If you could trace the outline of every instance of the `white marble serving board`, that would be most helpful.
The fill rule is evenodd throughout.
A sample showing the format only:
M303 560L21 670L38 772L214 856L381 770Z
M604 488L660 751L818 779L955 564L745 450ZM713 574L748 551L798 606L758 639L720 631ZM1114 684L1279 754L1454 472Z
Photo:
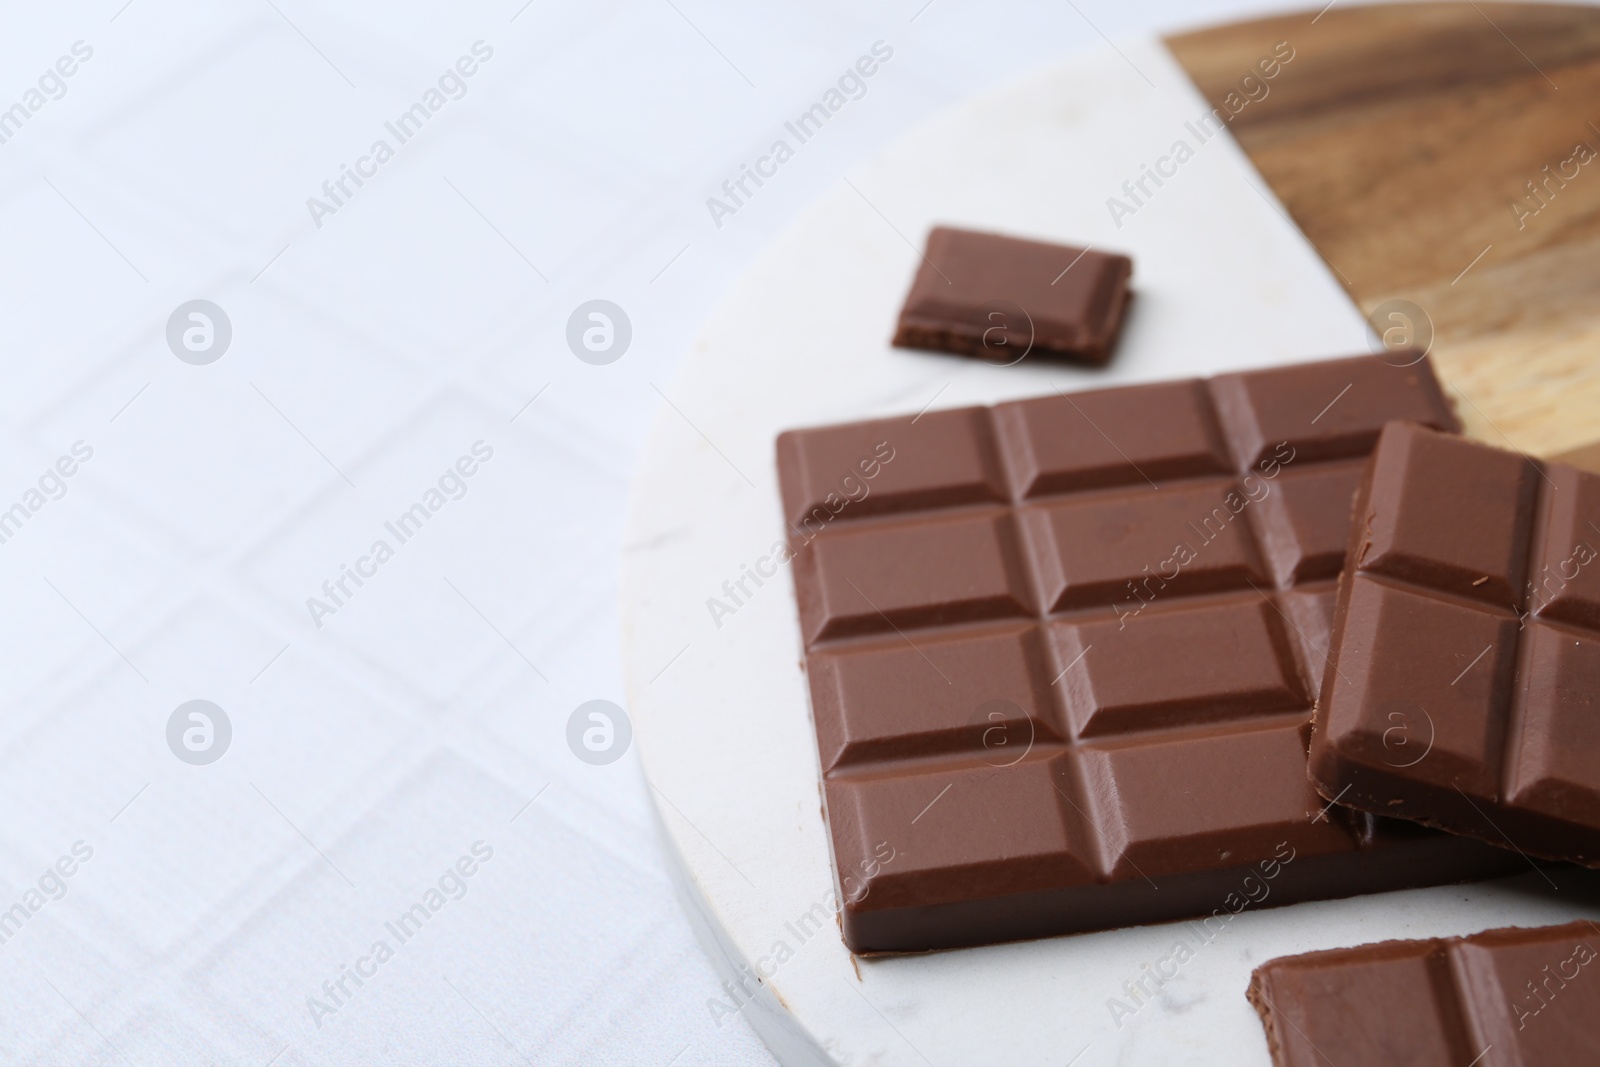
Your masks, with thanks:
M1244 993L1252 967L1273 956L1385 938L1467 933L1496 925L1553 923L1581 915L1580 886L1592 901L1595 882L1567 871L1556 891L1540 876L1244 912L1132 1015L1114 1019L1110 1000L1192 931L1164 925L917 956L853 960L829 917L821 933L808 937L797 919L830 902L833 882L791 580L783 570L717 624L706 603L783 537L773 457L774 436L786 428L1048 393L1351 354L1370 343L1364 320L1227 134L1201 144L1187 126L1208 108L1165 48L1155 39L1121 43L958 109L908 136L832 190L762 255L706 326L669 387L638 474L625 550L623 605L625 664L640 753L692 918L729 985L721 1012L742 1011L785 1064L1268 1064L1266 1041ZM1113 364L1101 372L1028 362L1009 368L889 347L888 339L927 228L942 221L1131 253L1137 299ZM1106 201L1182 138L1195 153L1119 228ZM741 969L761 966L764 982L739 985Z

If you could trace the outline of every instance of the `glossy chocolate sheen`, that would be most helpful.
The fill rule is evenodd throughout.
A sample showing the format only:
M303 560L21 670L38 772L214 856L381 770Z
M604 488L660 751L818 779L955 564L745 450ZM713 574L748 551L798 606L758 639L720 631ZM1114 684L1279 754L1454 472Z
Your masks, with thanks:
M1196 380L1156 383L785 433L776 448L846 942L858 953L933 949L1120 926L1502 873L1522 863L1491 847L1324 805L1305 777L1305 728L1320 677L1352 498L1367 454L1385 421L1403 417L1454 430L1456 423L1426 362L1400 370L1365 357Z
M931 230L922 260L901 313L893 342L897 346L945 351L1008 364L1029 356L1044 356L1100 365L1108 360L1126 310L1132 263L1128 257L1086 249L942 227Z
M1330 670L1324 679L1310 752L1311 775L1323 795L1362 810L1411 819L1534 855L1600 866L1600 478L1565 465L1546 464L1458 437L1398 424L1385 428L1358 499L1349 570L1340 584Z
M1385 942L1271 960L1254 971L1247 995L1263 1020L1275 1067L1536 1067L1600 1062L1600 928L1585 920L1555 927L1498 929L1463 938Z

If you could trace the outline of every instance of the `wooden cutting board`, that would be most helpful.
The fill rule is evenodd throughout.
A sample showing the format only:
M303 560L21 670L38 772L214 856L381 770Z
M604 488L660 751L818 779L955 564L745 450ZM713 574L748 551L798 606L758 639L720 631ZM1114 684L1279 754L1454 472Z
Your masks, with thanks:
M1268 95L1241 108L1229 126L1238 142L1356 303L1368 314L1388 300L1409 299L1432 319L1436 368L1452 389L1469 433L1491 443L1600 470L1600 67L1600 8L1548 4L1458 3L1345 6L1178 34L1166 43L1206 97L1220 109L1258 59L1286 40L1295 56L1268 85Z

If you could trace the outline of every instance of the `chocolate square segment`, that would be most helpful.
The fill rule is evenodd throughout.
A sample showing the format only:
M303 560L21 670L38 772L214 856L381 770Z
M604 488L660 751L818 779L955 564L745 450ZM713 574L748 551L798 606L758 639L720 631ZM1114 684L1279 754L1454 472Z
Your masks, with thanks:
M1385 942L1272 959L1255 970L1246 994L1263 1021L1274 1067L1325 1067L1329 1064L1380 1067L1457 1064L1484 1067L1593 1063L1600 1044L1600 983L1593 972L1600 964L1600 929L1586 920L1559 926L1489 930L1469 937Z
M864 421L845 427L785 432L778 440L779 462L789 474L781 487L790 534L804 537L838 517L853 518L901 510L1003 500L1009 498L992 438L988 413L979 407L925 413L911 418Z
M1115 485L1146 484L1144 479L1231 474L1235 468L1216 428L1204 381L1191 380L1100 390L996 405L992 416L1005 454L1013 459L1012 484L1021 497L1033 497ZM1123 427L1138 425L1141 433L1114 440L1101 427Z
M1142 871L1161 887L1199 870L1234 869L1240 881L1255 873L1251 866L1273 858L1337 855L1350 849L1352 837L1349 827L1318 816L1318 808L1306 809L1301 722L1265 719L1249 728L1180 732L1153 732L1134 741L1086 747L1081 754L1098 795L1117 798L1103 813L1103 833L1121 861L1123 877ZM1231 856L1249 857L1243 864L1228 865ZM1270 891L1284 890L1286 884L1276 881ZM1248 787L1241 788L1243 775L1248 775Z
M794 562L807 594L800 597L802 620L810 640L1003 617L1031 614L1031 598L1016 552L1012 518L1001 511L939 517L933 521L888 523L853 529L841 528L835 536L823 536Z
M1145 598L1233 589L1247 590L1266 581L1246 521L1239 521L1228 501L1244 502L1233 480L1204 479L1152 491L1147 487L1118 494L1095 494L1086 499L1067 497L1048 506L1022 508L1021 516L1034 556L1034 570L1052 610L1120 605L1125 610L1137 610Z
M1329 706L1325 719L1328 740L1344 751L1447 791L1457 787L1481 802L1492 802L1498 785L1499 759L1510 704L1508 686L1516 624L1514 617L1360 576L1351 585L1338 646L1340 684L1364 692L1362 701Z
M1087 648L1101 653L1082 659L1082 669L1068 672L1058 685L1077 737L1113 735L1214 720L1246 719L1275 712L1300 712L1309 701L1281 619L1261 598L1230 599L1217 606L1153 613L1139 625L1120 629L1115 619L1088 619L1054 627L1066 662Z
M811 661L813 709L824 769L881 761L970 751L974 733L987 734L982 744L996 765L1026 752L1031 741L1061 741L1062 733L1052 696L1044 681L1044 651L1039 628L1031 620L933 633L913 646L895 635L815 654Z
M826 782L827 809L841 814L841 899L882 910L960 905L971 899L1091 880L1099 864L1095 839L1079 813L1070 806L1058 760L1036 752L1014 765L996 767L978 760L951 761L938 776L842 777ZM842 876L857 871L855 886ZM946 876L952 869L961 872L958 880ZM874 866L872 860L893 857Z
M1455 880L1516 869L1521 858L1489 846L1328 807L1306 779L1303 734L1324 669L1338 548L1347 536L1354 466L1385 415L1400 409L1443 429L1456 427L1425 365L1399 370L1365 357L1282 370L1114 389L785 433L778 442L779 469L846 943L856 952L924 950L1208 915L1238 889L1271 878L1257 906ZM1334 400L1345 413L1330 432L1316 415Z
M1545 618L1570 622L1600 630L1600 566L1594 565L1600 544L1600 480L1570 466L1551 466L1545 472L1550 481L1548 521L1529 568L1527 596Z
M1519 747L1506 793L1511 804L1556 818L1577 819L1591 825L1600 825L1600 744L1600 694L1593 683L1600 677L1600 641L1573 637L1562 629L1534 622L1525 634L1527 671L1530 681L1523 703Z
M1311 1067L1348 1063L1367 1067L1469 1063L1461 1053L1467 1039L1453 993L1447 960L1433 942L1393 942L1350 950L1337 950L1273 960L1254 972L1248 994L1265 1024L1275 1067Z
M1261 501L1263 511L1272 516L1261 547L1279 576L1298 582L1335 578L1342 567L1349 534L1349 517L1364 465L1360 460L1318 463L1302 470L1285 469L1277 480L1275 492Z
M1600 622L1592 608L1600 562L1600 477L1403 423L1385 427L1358 495L1350 561L1339 585L1329 672L1325 676L1310 748L1310 772L1321 794L1357 809L1405 818L1538 856L1600 866Z
M1299 365L1219 376L1210 382L1218 410L1240 464L1265 469L1288 454L1301 461L1368 456L1384 426L1392 420L1403 420L1454 432L1460 430L1427 360L1399 369L1374 358Z
M1132 264L1129 257L1087 249L938 226L930 232L923 257L899 319L893 343L901 347L930 349L980 357L994 362L1013 363L1027 355L1048 356L1090 364L1104 364L1109 358L1126 309Z

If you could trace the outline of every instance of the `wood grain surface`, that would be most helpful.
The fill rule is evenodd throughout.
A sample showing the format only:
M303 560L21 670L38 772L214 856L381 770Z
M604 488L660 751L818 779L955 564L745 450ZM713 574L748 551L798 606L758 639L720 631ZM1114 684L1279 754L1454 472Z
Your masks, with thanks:
M1408 300L1424 311L1433 325L1433 356L1471 435L1492 443L1600 469L1600 153L1600 7L1467 2L1331 7L1173 36L1166 42L1205 96L1227 115L1233 134L1299 226L1368 316L1391 300ZM1255 67L1284 41L1294 56L1266 81ZM1246 89L1259 97L1240 107Z

